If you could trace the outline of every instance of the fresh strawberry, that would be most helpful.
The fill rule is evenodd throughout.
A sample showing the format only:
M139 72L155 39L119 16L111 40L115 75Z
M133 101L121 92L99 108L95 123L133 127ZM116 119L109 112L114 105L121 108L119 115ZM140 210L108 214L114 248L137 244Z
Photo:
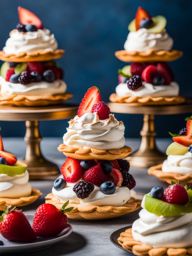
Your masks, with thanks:
M15 74L14 68L9 68L6 73L5 79L6 81L10 81L11 76L14 74Z
M130 67L130 71L132 75L137 75L141 76L144 69L145 69L146 65L145 63L144 63L135 62L131 64Z
M10 165L15 165L17 161L17 160L16 156L11 153L4 151L0 151L0 157L4 158L5 159L7 164Z
M147 19L151 19L151 17L149 13L144 9L142 7L138 7L135 18L135 24L136 30L140 29L140 27L141 21Z
M188 194L186 190L183 185L177 184L173 184L175 185L171 185L165 189L164 194L164 200L169 203L174 204L179 204L183 205L188 203L189 199Z
M27 65L27 70L31 72L36 72L40 74L43 74L44 70L44 65L40 62L28 62Z
M58 78L58 80L63 78L63 70L62 69L55 66L50 66L49 69L52 70L56 78L57 80Z
M154 65L149 65L143 70L142 75L142 80L143 80L148 83L152 83L153 82L153 78L157 75L158 75L158 71L156 66Z
M0 151L4 151L4 147L3 140L1 134L0 135Z
M110 180L111 178L110 176L105 174L100 163L99 163L96 165L84 172L83 179L87 182L91 183L97 186L99 186L104 182Z
M99 119L103 120L109 118L110 110L108 106L102 101L99 102L93 105L92 110L93 114L95 112L98 114L99 118Z
M118 162L118 160L112 160L111 163L113 168L120 170L120 166Z
M122 185L123 181L123 177L121 172L120 171L120 170L113 168L111 174L110 174L113 178L114 183L115 185L120 187Z
M70 183L76 182L80 179L82 178L83 174L83 169L80 164L80 161L75 159L71 158L68 157L62 166L60 170L66 182L72 182Z
M192 136L192 119L188 119L186 123L186 133L188 136Z
M41 21L37 15L27 9L26 9L22 7L18 7L18 11L19 21L20 23L26 25L26 24L30 24L35 25L38 29L42 29L43 27L42 21Z
M93 86L89 88L85 94L79 106L78 111L77 113L79 117L83 115L85 113L91 113L93 105L97 103L102 100L99 89L95 86Z
M57 209L54 205L46 203L43 204L38 207L35 213L33 221L32 227L37 237L52 237L57 235L62 232L62 230L68 226L67 221L67 217L64 213L68 211L72 210L72 208L66 208L66 207L68 203L69 202L65 203L61 209L62 210Z
M166 63L162 62L164 63L159 63L157 64L157 68L158 72L162 75L165 80L165 84L168 85L173 81L174 77L172 71L169 66Z
M172 138L174 142L176 142L183 145L187 147L191 145L192 145L192 137L186 136L176 136Z
M13 210L9 212L5 212L2 216L2 220L0 223L0 229L1 235L7 239L7 240L17 242L33 242L36 238L35 234L28 221L26 217L22 211L17 210Z

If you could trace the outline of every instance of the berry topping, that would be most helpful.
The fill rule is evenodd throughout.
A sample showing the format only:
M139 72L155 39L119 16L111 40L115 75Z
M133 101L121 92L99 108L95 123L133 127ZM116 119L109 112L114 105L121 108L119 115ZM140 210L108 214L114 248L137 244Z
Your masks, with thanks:
M152 81L152 84L155 85L161 85L165 84L165 80L163 76L159 74L158 74L155 76L154 77Z
M120 170L113 168L111 174L112 177L115 185L119 187L122 185L123 181L123 177L121 172L120 171Z
M100 189L102 193L103 191L103 193L108 195L113 194L114 194L116 189L115 184L111 181L107 181L103 183L100 185Z
M91 183L81 180L82 181L80 181L76 184L74 185L73 190L76 193L77 197L83 199L88 197L94 189L94 185Z
M95 161L93 160L84 160L80 161L80 166L85 170L87 170L95 165Z
M19 23L18 25L17 23L16 29L20 32L26 32L26 30L25 25Z
M122 172L127 171L125 172L129 172L130 165L128 161L121 159L120 160L119 158L118 163Z
M184 205L188 203L189 199L186 189L182 185L178 184L173 184L175 185L171 185L165 189L164 194L164 200L169 203L174 204L179 204Z
M162 199L164 194L164 190L163 187L158 186L154 186L154 188L153 186L150 192L150 194L153 198Z
M133 75L132 77L127 80L127 87L131 90L136 90L141 87L142 87L142 81L140 76L138 75Z
M6 158L0 157L0 164L2 164L6 165L7 163L5 159Z
M84 172L83 178L84 180L93 184L97 186L99 186L104 182L110 179L109 175L106 175L104 172L100 163L99 163L96 165Z
M7 165L15 165L17 161L17 160L16 156L8 152L4 151L0 151L0 157L4 158L6 161Z
M39 73L39 74L43 74L44 70L45 69L43 64L40 62L28 62L27 65L27 70L31 72L33 71Z
M132 189L136 186L136 182L133 176L126 171L122 171L123 181L122 186L126 186L127 187L131 190Z
M68 225L67 221L67 217L64 213L72 210L72 208L66 208L68 204L68 202L66 202L59 211L55 206L51 204L45 203L39 206L36 211L34 217L32 227L36 235L40 237L45 237L45 238L49 237L53 237L57 235L63 231Z
M170 68L167 63L163 62L162 63L158 63L157 65L157 69L158 71L164 79L165 80L164 83L165 84L167 85L171 83L174 79L173 73L171 69Z
M31 81L34 82L38 82L42 81L42 76L37 72L34 71L30 73L31 77Z
M186 135L191 136L192 136L192 119L190 118L189 118L186 123Z
M130 67L130 71L132 75L137 75L141 76L144 69L145 69L146 65L145 63L139 63L136 62L132 63Z
M111 160L112 167L116 169L119 169L120 170L119 160L113 160L112 162Z
M0 150L3 151L4 151L4 145L3 140L1 134L0 135Z
M153 82L153 78L158 75L158 73L157 69L155 65L149 65L143 70L142 75L142 80L143 80L148 83L152 83Z
M140 28L146 28L147 29L153 26L154 24L152 19L151 19L145 18L147 19L142 19L140 22Z
M9 67L11 68L15 68L18 64L19 63L13 62L9 62Z
M188 136L175 136L174 138L173 136L173 141L178 143L179 144L183 145L187 147L191 145L192 145L192 138Z
M6 73L5 79L6 81L10 81L11 76L15 73L14 68L9 68Z
M66 181L62 178L57 178L54 182L54 183L53 187L58 191L63 189L63 187L64 189L66 185Z
M93 106L100 101L102 101L102 100L99 89L95 86L93 86L89 88L85 94L79 106L78 111L77 113L79 117L86 113L91 113L92 111Z
M50 83L54 81L55 79L55 75L53 71L49 69L49 70L44 71L43 76L43 77L45 81Z
M27 84L31 83L31 77L30 72L26 71L23 71L20 75L18 79L18 82L22 84Z
M60 170L66 182L72 182L70 183L76 182L81 179L83 174L83 170L80 164L80 161L75 159L71 158L68 157L62 166Z
M38 30L36 26L31 24L27 24L25 27L26 31L29 32L34 32Z
M93 113L96 112L101 120L103 120L109 118L110 111L109 107L103 102L101 101L93 105L92 110Z
M135 24L136 30L140 29L141 23L143 20L151 20L151 16L150 15L146 10L141 7L138 7L135 18Z
M7 239L7 240L17 242L31 242L35 240L37 238L36 237L33 230L30 225L30 224L27 219L23 212L19 210L12 210L2 214L2 222L1 220L0 225L1 235Z
M112 171L112 167L113 167L111 162L106 160L107 161L101 161L100 163L104 172L107 174L110 174Z
M188 149L189 152L192 153L192 145L190 145Z
M50 66L49 69L52 70L55 76L55 79L58 80L62 79L63 77L63 72L62 68L61 68L54 66Z
M29 24L35 25L38 29L42 29L43 27L43 25L40 19L32 12L24 8L20 7L18 7L18 14L20 23L24 25Z
M187 129L186 128L182 128L179 132L179 135L186 135L187 131Z
M18 74L15 74L11 75L9 82L10 81L12 83L18 83L18 80L20 75Z

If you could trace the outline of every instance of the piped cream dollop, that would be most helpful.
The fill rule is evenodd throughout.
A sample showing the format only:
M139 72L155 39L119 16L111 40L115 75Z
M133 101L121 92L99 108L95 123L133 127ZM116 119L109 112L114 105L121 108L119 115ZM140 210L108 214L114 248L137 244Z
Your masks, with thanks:
M100 120L97 113L86 113L80 117L76 116L69 122L69 126L66 133L64 135L63 140L65 145L71 146L86 147L90 147L98 149L113 149L122 148L125 144L125 139L124 134L125 128L123 122L119 121L115 118L113 114L110 114L108 118L104 120Z

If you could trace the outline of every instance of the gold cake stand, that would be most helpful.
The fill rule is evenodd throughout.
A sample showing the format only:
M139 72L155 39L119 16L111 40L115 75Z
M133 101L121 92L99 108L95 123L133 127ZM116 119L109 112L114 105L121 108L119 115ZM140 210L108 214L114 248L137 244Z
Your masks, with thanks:
M141 141L139 149L128 157L128 159L131 165L137 167L149 167L156 164L160 163L164 160L166 156L157 148L155 136L156 136L154 119L155 115L174 115L181 114L192 113L192 101L188 101L187 103L180 105L171 105L155 106L151 105L145 106L140 106L132 104L120 103L109 103L109 106L112 112L116 113L131 114L143 114L143 126L140 133L141 137Z
M66 104L64 105L54 106L38 107L40 108L26 107L28 108L17 107L1 106L0 111L0 121L25 121L26 130L25 137L26 146L25 161L28 166L28 170L30 175L30 179L37 180L47 179L51 179L55 178L58 173L58 168L56 164L51 162L44 157L41 151L40 142L41 144L42 137L40 133L39 126L39 121L48 120L57 120L68 119L74 116L76 112L77 108L75 105Z

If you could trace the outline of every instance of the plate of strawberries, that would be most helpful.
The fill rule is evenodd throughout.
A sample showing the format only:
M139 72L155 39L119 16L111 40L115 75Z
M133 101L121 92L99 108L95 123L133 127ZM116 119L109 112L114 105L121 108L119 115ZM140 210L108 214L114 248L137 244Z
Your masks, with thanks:
M15 208L9 207L3 212L1 212L0 223L0 252L3 253L31 250L39 250L52 245L58 242L63 240L71 234L72 228L70 224L68 224L68 219L64 212L68 212L72 210L72 208L67 207L68 203L69 202L65 202L61 209L58 209L53 205L47 203L40 205L37 209L34 214L26 214L22 211Z

